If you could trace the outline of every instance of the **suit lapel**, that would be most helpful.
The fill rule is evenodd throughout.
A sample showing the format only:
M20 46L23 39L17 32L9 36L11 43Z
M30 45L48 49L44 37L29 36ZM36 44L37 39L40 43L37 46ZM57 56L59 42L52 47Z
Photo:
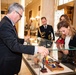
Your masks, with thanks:
M14 31L17 36L17 33L12 23L9 19L9 17L8 19L5 15L4 19L6 19L4 20L8 22L8 26L9 24L10 26Z

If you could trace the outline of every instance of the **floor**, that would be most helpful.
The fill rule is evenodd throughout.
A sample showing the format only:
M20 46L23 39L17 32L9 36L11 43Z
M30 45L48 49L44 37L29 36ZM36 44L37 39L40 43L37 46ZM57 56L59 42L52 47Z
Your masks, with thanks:
M21 69L18 75L32 75L28 68L27 67L23 60L22 61Z
M21 69L18 75L32 75L28 68L24 62L22 59L22 62ZM30 37L34 37L36 36L32 36Z

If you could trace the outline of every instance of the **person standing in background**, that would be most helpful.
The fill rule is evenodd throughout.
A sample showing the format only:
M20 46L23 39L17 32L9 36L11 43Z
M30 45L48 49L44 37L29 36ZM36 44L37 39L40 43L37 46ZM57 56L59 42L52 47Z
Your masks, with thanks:
M38 32L38 37L44 38L50 40L55 40L54 31L52 26L47 24L47 20L46 17L42 17L41 19L42 25L39 27Z
M67 14L63 14L61 15L59 20L61 21L64 20L70 23L71 25L71 21Z
M49 53L47 49L45 47L39 46L24 45L23 46L24 39L21 40L19 39L15 29L14 26L22 17L22 16L24 9L19 3L14 3L9 6L7 15L3 17L3 18L0 23L0 75L11 75L18 74L20 70L22 57L22 53L28 54L32 54L33 55L37 53L37 52L43 54L45 56Z

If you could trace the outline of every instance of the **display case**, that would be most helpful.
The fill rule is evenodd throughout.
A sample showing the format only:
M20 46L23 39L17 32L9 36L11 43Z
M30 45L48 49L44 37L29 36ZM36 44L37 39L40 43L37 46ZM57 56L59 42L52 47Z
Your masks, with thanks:
M44 47L48 48L49 52L49 55L46 57L45 58L40 55L41 54L31 55L23 54L23 57L24 61L27 65L32 74L33 75L65 75L63 74L68 75L76 75L75 69L76 71L76 65L74 60L72 57L72 62L65 62L67 63L61 62L61 60L59 58L58 52L60 52L62 50L66 50L66 47L65 49L64 45L60 48L56 45L59 44L54 41L52 41L45 39L43 39L38 37L36 38L32 38L29 40L29 44L27 42L28 46L30 43L31 45L35 45L46 46ZM75 53L76 48L71 46L70 45L67 49L67 50L72 51L73 49L74 53ZM75 54L74 58L76 57L76 56Z

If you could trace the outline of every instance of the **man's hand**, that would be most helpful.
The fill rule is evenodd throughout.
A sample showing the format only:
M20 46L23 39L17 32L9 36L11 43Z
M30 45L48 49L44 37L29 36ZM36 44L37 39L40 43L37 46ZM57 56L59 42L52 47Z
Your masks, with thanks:
M49 52L48 49L42 46L38 46L38 51L41 55L46 56L50 53Z
M24 37L25 42L26 41L30 39L30 36L28 35Z

